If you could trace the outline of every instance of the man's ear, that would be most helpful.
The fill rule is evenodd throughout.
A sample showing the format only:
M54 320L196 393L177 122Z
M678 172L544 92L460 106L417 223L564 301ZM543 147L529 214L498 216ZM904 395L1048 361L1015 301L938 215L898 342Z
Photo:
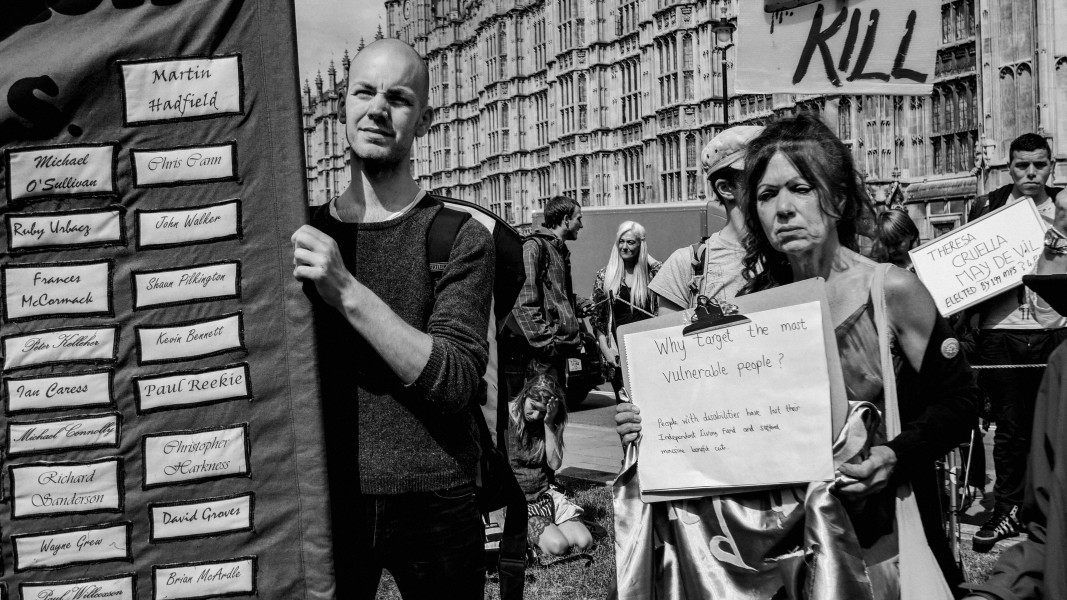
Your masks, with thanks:
M338 119L342 124L346 123L346 109L348 93L348 83L346 78L342 83L342 87L344 91L339 98L337 107L338 115Z
M415 133L416 137L421 137L427 134L433 121L433 109L429 106L425 106L420 116L418 125Z
M716 192L723 198L730 200L736 200L735 187L726 179L721 178L714 181L713 185Z

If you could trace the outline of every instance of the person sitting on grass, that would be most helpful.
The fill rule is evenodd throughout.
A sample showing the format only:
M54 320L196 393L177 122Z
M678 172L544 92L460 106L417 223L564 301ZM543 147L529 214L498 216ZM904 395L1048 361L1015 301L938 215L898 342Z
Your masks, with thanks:
M528 540L531 549L552 555L564 555L573 548L583 552L592 545L592 536L580 520L583 510L550 484L554 474L561 466L563 449L563 432L567 419L566 403L559 400L565 396L554 379L542 373L531 378L516 397L509 404L509 421L507 433L507 450L512 470L527 499L528 505Z

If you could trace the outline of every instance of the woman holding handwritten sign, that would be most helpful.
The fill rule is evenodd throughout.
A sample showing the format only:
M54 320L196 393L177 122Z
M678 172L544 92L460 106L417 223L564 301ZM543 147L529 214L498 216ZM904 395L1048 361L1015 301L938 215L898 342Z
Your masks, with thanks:
M701 565L702 587L725 587L737 598L803 597L808 598L854 597L909 600L916 585L927 599L949 597L949 589L939 579L934 556L949 586L963 580L951 556L941 524L934 462L967 438L976 413L973 377L948 324L939 316L932 298L914 274L898 268L878 265L857 253L857 232L867 227L871 205L848 150L818 118L803 115L774 123L750 143L745 160L743 208L749 236L745 241L744 273L748 281L742 295L814 277L824 278L850 403L871 402L900 434L889 436L885 425L870 423L864 451L838 465L839 476L832 485L814 483L806 488L716 497L716 511L692 511L714 517L724 537L734 552L714 557L732 566L718 570L712 560ZM615 418L624 444L633 442L641 431L639 409L624 403ZM931 556L921 538L900 533L921 519L895 504L908 483L914 491ZM886 308L883 332L891 342L892 352L882 356L878 312L883 293ZM894 370L891 381L883 383L883 368L891 360ZM764 518L754 528L753 509L777 518ZM894 384L900 388L899 416L897 410ZM795 505L781 500L791 496L800 500ZM811 541L822 532L822 547Z

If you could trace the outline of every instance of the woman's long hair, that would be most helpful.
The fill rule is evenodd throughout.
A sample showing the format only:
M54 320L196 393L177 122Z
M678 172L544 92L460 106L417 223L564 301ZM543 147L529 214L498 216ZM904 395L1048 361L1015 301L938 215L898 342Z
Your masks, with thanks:
M548 398L557 398L559 405L556 420L556 424L558 428L556 436L557 452L562 456L564 446L563 435L568 416L565 392L555 379L543 373L530 378L516 397L510 400L508 408L510 426L515 432L522 450L527 458L536 458L545 454L545 440L543 419L536 427L530 428L525 417L525 403L528 396L533 396L538 402L547 403Z
M650 264L655 260L648 254L645 228L639 223L632 221L624 221L618 228L605 272L604 284L606 292L611 291L617 297L625 276L625 266L619 251L619 242L625 233L632 232L639 242L639 253L634 269L633 283L630 289L630 302L637 307L645 308L649 306L651 297L648 286L651 280Z
M875 217L874 238L871 258L878 262L896 262L902 258L897 253L903 244L917 240L920 235L918 228L908 214L903 210L895 208L880 213Z
M740 294L749 293L792 282L793 276L787 255L774 249L764 231L757 212L757 189L771 159L781 152L806 181L816 189L821 210L835 220L839 243L848 249L857 250L857 236L870 231L871 203L861 176L855 167L850 151L818 117L802 113L796 116L775 121L750 143L746 152L741 205L747 230L744 246L743 273L747 281Z

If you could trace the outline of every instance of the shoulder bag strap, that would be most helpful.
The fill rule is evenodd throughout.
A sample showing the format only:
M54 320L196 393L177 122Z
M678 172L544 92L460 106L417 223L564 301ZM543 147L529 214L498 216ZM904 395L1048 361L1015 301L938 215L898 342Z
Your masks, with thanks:
M896 381L894 367L890 347L890 340L891 330L888 320L884 289L885 275L891 264L885 263L877 265L871 287L871 296L874 307L876 328L878 332L879 340L880 359L883 381L885 408L885 417L887 428L887 437L891 439L898 435L901 431L899 408L897 400Z
M449 261L452 248L460 230L470 217L469 213L452 209L442 206L431 222L427 236L427 258L431 275L435 281L441 276Z
M898 539L899 573L901 600L952 600L953 595L927 542L916 502L910 484L906 483L897 488L896 515ZM875 323L878 331L884 393L887 436L890 440L900 434L902 428L898 402L895 372L890 347L891 329L888 322L884 288L885 276L891 265L887 263L877 265L871 289L871 296L875 311Z

